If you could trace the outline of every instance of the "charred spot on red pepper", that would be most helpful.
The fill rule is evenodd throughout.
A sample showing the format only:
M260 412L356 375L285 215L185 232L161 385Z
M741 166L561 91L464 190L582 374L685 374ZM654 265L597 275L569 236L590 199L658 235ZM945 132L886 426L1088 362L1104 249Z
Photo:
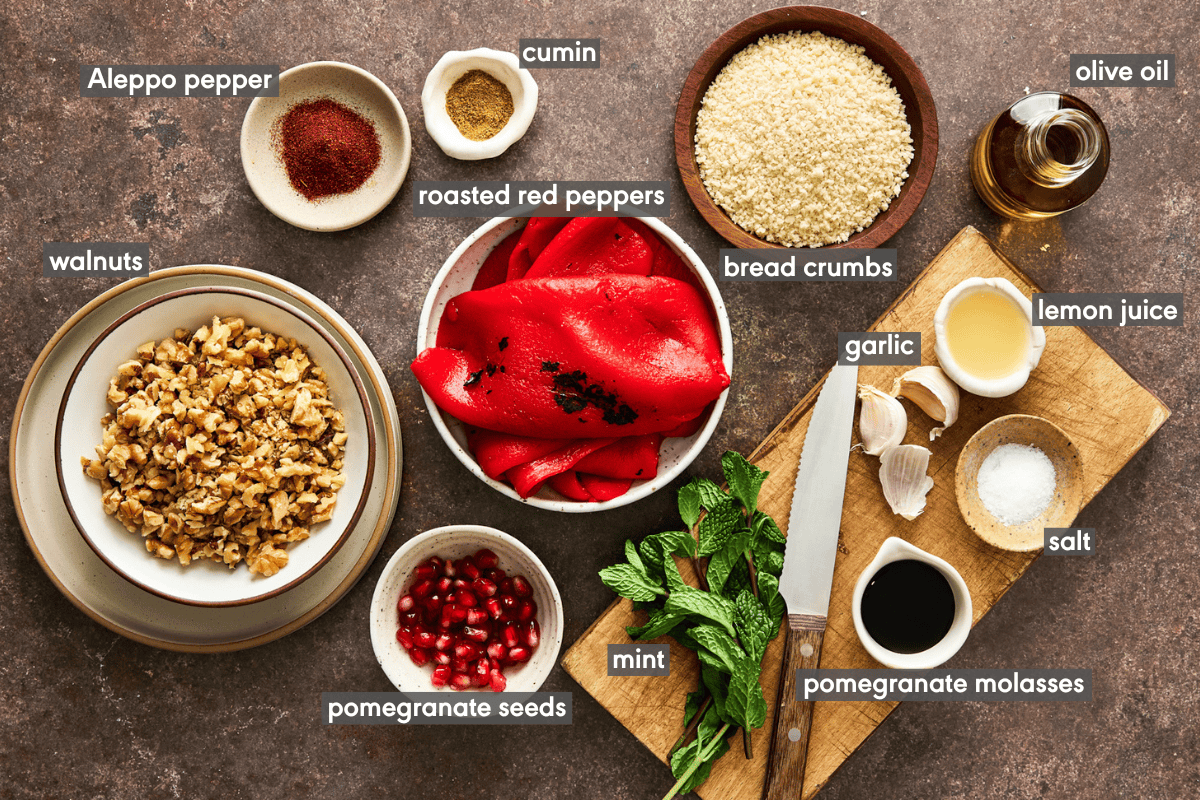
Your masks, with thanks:
M508 345L508 337L503 337L500 341L498 347L501 352L506 349Z
M497 366L489 362L486 366L486 372L488 377L493 377L497 370Z
M561 373L554 376L553 381L555 387L553 391L555 401L567 414L575 414L590 405L601 411L605 422L617 425L629 424L636 420L638 415L629 405L620 402L615 393L606 392L600 384L588 383L587 374L579 369L568 373Z
M463 383L464 388L480 383L483 373L483 369L470 373L467 380Z
M559 372L559 362L542 361L541 371L546 372Z

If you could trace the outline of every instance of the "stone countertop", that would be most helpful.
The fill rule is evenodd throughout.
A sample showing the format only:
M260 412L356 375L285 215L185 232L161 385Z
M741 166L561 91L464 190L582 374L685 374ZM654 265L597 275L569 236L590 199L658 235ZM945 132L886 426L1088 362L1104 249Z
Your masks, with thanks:
M433 274L479 219L413 219L411 181L457 179L672 180L672 225L710 265L722 243L692 208L677 177L671 140L675 103L684 77L699 54L721 31L770 4L677 2L365 3L77 3L66 7L14 0L0 17L0 53L6 66L0 105L0 321L4 328L0 405L10 415L28 368L59 325L115 279L41 278L37 260L44 241L149 241L154 266L218 262L253 268L291 280L326 300L359 331L383 364L400 412L406 454L400 508L383 550L358 587L320 619L280 641L244 652L202 656L160 651L123 639L80 614L51 584L23 540L7 486L0 496L0 798L367 797L659 798L673 784L669 771L558 668L544 688L575 693L572 727L338 727L319 723L319 692L390 689L372 654L365 624L373 585L390 553L416 532L455 521L489 524L518 535L546 561L565 597L566 644L573 642L612 599L594 573L620 556L622 541L671 525L672 493L600 515L559 515L528 508L482 488L440 443L409 370L419 309ZM1099 6L1081 3L868 3L841 6L878 25L906 47L924 71L938 106L941 141L937 173L919 212L891 242L902 262L899 283L722 284L736 343L735 389L720 426L691 473L717 477L722 449L751 450L829 366L834 330L864 330L961 227L974 224L1048 291L1186 292L1196 276L1199 202L1196 1ZM1091 703L909 703L894 712L822 791L820 798L1185 797L1200 795L1200 725L1196 718L1200 644L1197 417L1200 365L1191 310L1185 328L1092 329L1095 339L1175 412L1168 423L1076 520L1099 531L1100 552L1092 558L1040 559L975 630L954 665L968 667L1091 667L1095 686ZM288 226L259 205L243 177L237 146L245 99L81 99L77 64L291 64L324 59L350 61L384 80L406 108L414 135L412 170L398 198L374 220L346 232L317 235ZM1069 52L1176 53L1178 88L1077 90L1103 117L1113 138L1113 164L1105 186L1085 209L1035 224L1003 222L976 199L966 161L974 135L993 115L1027 91L1066 88ZM418 97L427 71L447 49L513 48L519 36L601 38L606 65L598 70L539 70L540 108L528 135L500 159L464 164L445 157L424 132Z

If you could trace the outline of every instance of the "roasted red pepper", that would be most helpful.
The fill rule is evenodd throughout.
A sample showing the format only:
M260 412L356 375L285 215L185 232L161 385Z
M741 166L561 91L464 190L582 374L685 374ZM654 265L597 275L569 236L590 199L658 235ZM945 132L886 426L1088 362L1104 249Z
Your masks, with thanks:
M481 267L472 285L472 290L482 290L506 282L511 254L517 245L521 235L521 231L515 231L504 239L488 256Z
M526 279L574 276L592 276L621 273L626 274L649 275L654 264L654 253L649 243L622 220L615 218L579 218L573 220L548 244L525 274Z
M595 498L590 495L580 482L577 472L572 469L551 477L547 480L547 484L553 489L567 499L578 502L595 502Z
M502 474L513 467L529 462L573 444L569 439L544 439L516 436L486 430L474 429L468 433L468 444L483 472L489 477L495 480L500 480Z
M514 281L479 292L468 292L448 302L439 330L437 346L423 351L411 366L420 383L441 409L472 426L519 435L549 438L593 438L663 432L694 418L728 386L729 378L721 359L718 338L706 311L706 299L686 284L667 278L613 275L596 278L562 278Z
M648 434L643 436L620 438L612 444L587 456L575 466L578 471L611 478L646 480L656 476L659 459L659 450L664 437L660 434Z
M598 502L602 502L616 498L626 493L630 488L632 481L592 475L580 472L577 477L585 491Z
M568 218L535 217L530 219L522 231L519 239L510 257L507 279L512 280L523 278L533 263L552 240L572 220Z
M593 440L579 440L562 449L541 457L530 462L510 469L504 475L522 497L528 497L535 493L547 479L571 469L580 460L589 454L612 443L613 439L597 439Z

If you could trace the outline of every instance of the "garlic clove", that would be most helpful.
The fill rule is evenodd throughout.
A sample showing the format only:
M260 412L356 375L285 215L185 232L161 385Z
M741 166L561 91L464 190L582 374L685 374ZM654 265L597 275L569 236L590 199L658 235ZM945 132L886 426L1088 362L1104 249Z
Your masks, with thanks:
M884 495L893 511L908 520L913 520L924 511L927 493L934 487L934 481L926 473L931 453L930 449L917 445L899 445L885 449L881 455L880 479Z
M858 396L862 401L859 423L859 430L865 454L877 456L887 448L901 443L907 430L907 416L902 404L894 397L886 394L872 386L859 384Z
M943 427L936 427L930 431L930 441L934 440L956 421L959 409L960 395L957 385L937 366L923 366L912 369L896 379L893 388L893 395L904 397L914 402L930 417L943 423Z

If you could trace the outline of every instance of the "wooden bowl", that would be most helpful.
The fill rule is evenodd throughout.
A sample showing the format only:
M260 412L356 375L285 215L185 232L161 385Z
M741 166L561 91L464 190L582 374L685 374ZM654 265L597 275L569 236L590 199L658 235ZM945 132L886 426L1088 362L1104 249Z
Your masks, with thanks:
M745 19L717 38L702 54L685 81L678 103L675 124L675 145L678 167L685 187L699 213L725 240L740 248L782 248L780 244L765 241L741 228L713 201L700 178L695 158L696 121L703 97L712 81L735 54L765 35L795 31L817 31L863 47L867 56L884 68L903 101L912 136L914 153L902 191L867 228L849 237L848 241L826 245L835 248L874 248L891 238L914 214L932 180L938 148L938 128L933 97L918 66L908 53L881 29L853 14L818 6L793 6L773 9Z
M982 540L998 548L1011 551L1028 552L1040 550L1044 543L1044 528L1063 528L1070 527L1082 506L1083 488L1083 468L1079 452L1064 432L1054 424L1042 418L1028 415L1010 415L996 419L979 430L962 449L956 468L956 494L960 512L967 523ZM1052 462L1056 475L1056 490L1050 504L1040 515L1020 525L1007 525L996 519L985 507L979 495L977 480L980 466L992 451L1005 444L1021 444L1033 446L1042 451Z

